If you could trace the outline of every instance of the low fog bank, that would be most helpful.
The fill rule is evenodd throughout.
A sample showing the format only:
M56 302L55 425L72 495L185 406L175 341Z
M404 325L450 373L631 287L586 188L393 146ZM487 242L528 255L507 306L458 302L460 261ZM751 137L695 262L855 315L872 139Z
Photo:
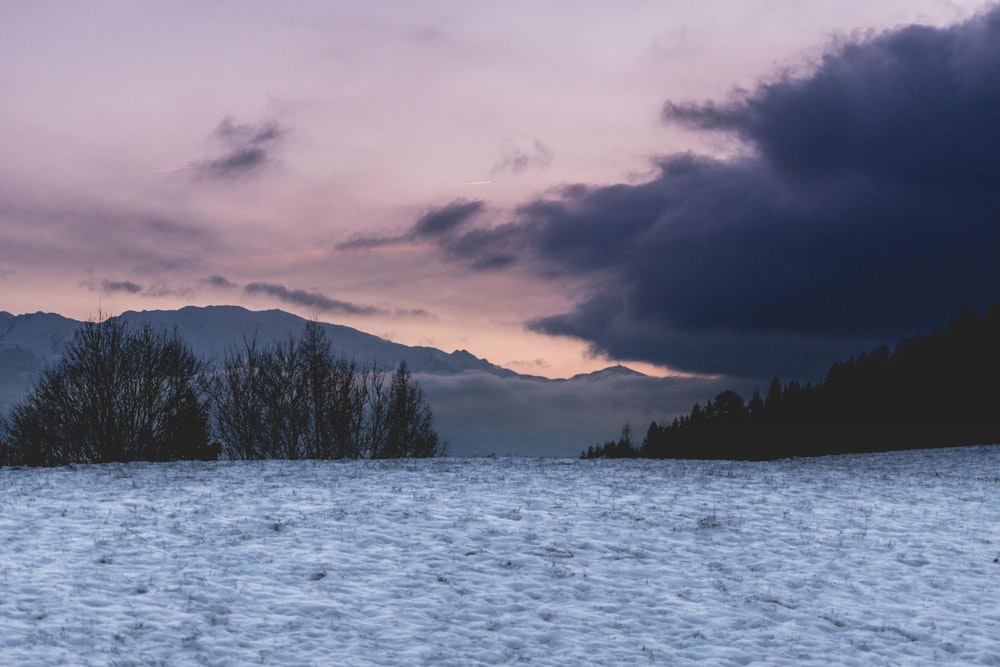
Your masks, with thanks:
M651 421L669 421L676 415L689 413L694 402L703 403L729 387L747 396L756 385L734 386L734 379L658 378L641 376L561 381L520 378L503 378L483 373L466 373L452 376L415 374L434 413L436 430L448 443L448 454L455 456L520 455L525 456L577 456L589 446L617 438L626 421L631 426L639 443ZM21 398L37 378L37 368L9 372L0 382L0 414L5 414L12 404Z
M449 445L449 454L455 456L517 455L530 456L577 456L589 446L617 438L626 421L632 426L637 442L641 440L650 422L671 420L677 414L688 413L695 402L703 403L728 387L748 394L755 387L750 380L746 386L732 386L732 378L719 379L631 376L611 378L583 378L566 381L551 381L515 378L505 379L485 374L472 373L454 376L416 375L434 412L437 430Z

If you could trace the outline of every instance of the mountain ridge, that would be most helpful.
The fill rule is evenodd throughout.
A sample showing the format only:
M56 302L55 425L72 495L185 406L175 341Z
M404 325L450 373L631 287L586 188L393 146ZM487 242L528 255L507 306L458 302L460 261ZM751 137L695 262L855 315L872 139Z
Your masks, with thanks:
M305 318L277 309L255 311L232 305L187 306L174 310L130 310L114 316L133 326L148 324L157 329L175 330L209 364L223 363L227 355L247 341L256 338L263 344L299 337L307 322ZM412 346L394 342L344 325L319 322L335 350L364 364L373 363L383 368L392 368L404 359L415 374L446 376L470 373L483 373L504 379L518 379L545 382L569 382L641 374L620 365L564 379L522 374L478 357L465 349L448 352L429 346ZM42 368L58 360L65 345L85 322L54 313L40 311L17 315L0 310L0 385L0 407L28 388Z
M300 336L307 320L296 315L279 310L250 311L242 306L188 306L175 310L159 310L127 311L115 316L133 326L149 325L176 331L196 352L210 363L221 363L230 350L255 337L265 344ZM448 353L433 347L411 346L393 342L343 325L321 322L321 326L338 352L365 362L373 362L381 366L392 367L404 358L415 373L448 374L469 371L485 372L504 377L516 376L515 372L479 358L464 350ZM65 344L84 322L54 313L38 312L19 315L0 316L0 349L19 349L46 363L57 360Z
M373 361L388 369L405 357L434 411L436 425L454 455L511 454L533 456L578 456L581 446L613 436L618 424L628 421L637 426L674 416L716 386L717 380L647 376L620 365L567 378L554 379L518 373L479 358L465 349L447 352L431 347L401 345L339 324L321 323L338 353L353 356L363 364ZM196 354L215 364L224 361L227 350L256 334L260 345L301 335L308 320L281 310L252 311L238 306L190 306L175 310L128 311L121 314L132 326L147 322L155 328L175 329L192 347ZM0 311L0 417L34 384L43 367L57 361L64 346L83 322L52 313L39 312L17 315Z

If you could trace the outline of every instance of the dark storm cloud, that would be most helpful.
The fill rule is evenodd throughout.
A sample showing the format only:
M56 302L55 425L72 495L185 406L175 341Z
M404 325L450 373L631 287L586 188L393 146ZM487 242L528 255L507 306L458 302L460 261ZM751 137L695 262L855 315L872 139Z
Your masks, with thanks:
M589 278L591 292L570 311L531 323L536 331L579 338L614 358L648 361L694 372L757 375L777 373L815 378L834 360L945 323L965 306L981 308L1000 296L1000 67L1000 8L951 28L911 27L835 45L808 74L783 76L719 103L666 104L664 118L703 130L729 133L745 143L744 156L726 161L682 154L661 159L657 176L645 183L595 187L574 186L521 207L509 223L491 228L470 228L437 239L447 253L483 270L521 264L543 275Z
M284 130L273 120L252 124L238 124L228 117L222 120L211 136L223 147L223 152L217 156L197 162L192 165L199 176L215 179L226 179L243 176L261 168L271 160L274 146L284 134Z
M401 244L432 240L440 242L444 239L453 237L459 229L466 226L484 211L485 207L484 201L457 199L445 206L431 209L419 218L411 230L404 234L381 236L367 236L357 237L336 246L340 250L359 250L389 247Z
M470 201L459 199L443 207L432 210L419 218L413 229L414 235L419 237L438 236L454 232L482 212L485 204L481 201Z
M355 304L330 298L321 294L297 289L289 289L283 285L263 282L255 282L245 285L244 290L248 295L265 294L288 303L315 309L320 312L337 312L352 315L374 315L382 312L374 307Z
M419 219L410 232L398 238L410 241L435 243L455 258L468 261L475 270L495 270L505 268L515 263L515 253L517 230L512 224L490 229L470 227L470 223L483 214L486 209L485 202L459 199L443 207L431 210Z
M1000 8L971 22L948 30L914 26L862 42L848 43L824 58L809 78L782 78L726 104L665 104L664 117L698 128L732 133L756 148L765 161L787 178L804 181L818 181L850 175L876 178L888 185L958 189L982 186L996 175L1000 158L1000 134L997 130L1000 77L996 77L1000 54Z

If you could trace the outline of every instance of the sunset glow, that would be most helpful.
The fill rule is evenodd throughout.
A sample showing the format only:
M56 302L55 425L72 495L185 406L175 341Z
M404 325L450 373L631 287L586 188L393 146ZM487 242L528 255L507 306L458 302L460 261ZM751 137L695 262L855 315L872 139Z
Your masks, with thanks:
M761 98L783 76L807 78L846 42L869 40L913 23L945 31L989 9L980 1L956 2L649 2L626 3L304 2L292 5L168 3L7 3L0 11L0 121L0 285L3 309L14 314L44 310L84 319L96 312L218 304L285 310L391 337L399 342L468 350L497 363L555 378L590 371L621 361L653 373L756 374L762 365L723 362L719 349L763 358L779 347L806 361L792 369L807 373L848 350L939 321L939 315L862 322L842 330L818 320L814 328L787 328L778 307L754 292L761 321L738 314L732 302L678 306L679 294L715 279L697 267L734 265L736 251L694 249L663 256L663 275L645 284L650 256L638 252L676 238L675 250L692 238L684 211L732 200L745 211L772 206L739 191L740 180L761 178L751 191L787 186L748 162L765 156L772 138L739 114L740 95ZM674 212L680 221L633 241L624 236L647 189L663 187L662 201L693 197ZM713 290L750 290L748 270L720 280ZM698 235L729 224L727 216L708 211ZM766 254L767 234L745 240L745 252ZM692 169L730 170L724 180L690 176Z

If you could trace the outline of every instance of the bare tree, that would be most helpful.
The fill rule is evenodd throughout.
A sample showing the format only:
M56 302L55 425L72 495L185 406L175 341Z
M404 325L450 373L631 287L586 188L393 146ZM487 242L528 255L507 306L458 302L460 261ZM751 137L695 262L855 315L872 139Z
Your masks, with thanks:
M265 381L264 386L266 403L268 407L264 442L265 458L300 459L306 457L305 436L310 421L309 408L303 389L303 366L301 362L298 342L290 338L273 346L265 356Z
M435 456L444 450L433 428L431 412L404 362L386 387L385 373L374 364L368 369L361 369L356 361L336 356L320 324L311 321L298 341L293 339L259 350L256 341L245 341L243 350L231 352L214 382L216 430L226 455L232 458L317 458L324 459Z
M223 368L215 377L213 383L213 409L215 428L222 444L222 453L228 458L236 460L250 460L262 458L261 446L264 438L265 426L268 415L264 388L269 380L265 375L264 364L265 353L259 349L255 339L245 339L242 350L233 349L228 352Z
M364 409L360 456L367 458L384 458L388 433L388 389L385 385L386 373L374 363L363 375L362 380L364 391Z
M302 367L302 393L310 408L309 428L306 435L306 456L313 458L356 458L360 456L365 396L364 385L355 361L335 356L329 341L319 324L315 322L309 322L297 347Z
M201 379L204 365L177 336L147 326L132 332L121 319L111 318L89 322L78 329L60 361L44 371L35 386L12 410L6 423L9 462L31 465L55 465L71 462L94 462L204 458L212 453L208 445L208 416Z

